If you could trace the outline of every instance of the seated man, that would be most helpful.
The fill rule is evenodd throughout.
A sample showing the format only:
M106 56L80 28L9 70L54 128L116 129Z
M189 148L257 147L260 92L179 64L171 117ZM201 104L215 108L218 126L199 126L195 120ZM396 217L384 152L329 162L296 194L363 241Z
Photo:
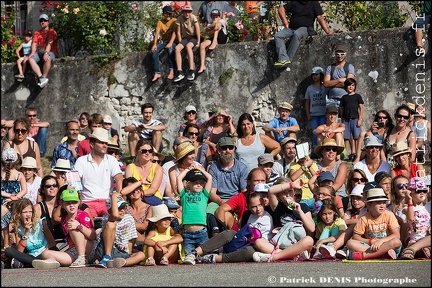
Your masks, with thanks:
M207 205L207 213L214 214L216 209L223 203L225 202L233 196L246 191L247 186L247 182L246 182L248 170L246 164L235 158L235 141L230 137L222 137L218 142L216 147L219 158L209 166L208 171L213 176L212 189L212 194L214 191L219 199L218 203L212 202ZM264 182L265 180L265 174L264 176ZM220 220L224 220L220 218Z
M262 128L265 132L265 134L273 138L279 143L285 138L288 137L297 138L295 133L301 130L296 119L290 116L293 106L286 102L282 102L278 107L278 112L280 116L271 120L268 124L264 125Z
M27 108L26 111L26 115L29 119L31 123L31 129L29 132L28 137L30 137L34 139L38 144L40 149L40 154L42 158L45 155L47 147L46 144L47 138L48 128L51 124L48 122L41 122L37 117L37 110L34 108Z
M74 170L75 162L78 156L78 146L80 142L79 137L79 131L80 131L78 122L73 120L69 120L66 125L66 141L62 142L55 147L53 151L52 165L50 166L53 168L55 167L58 159L66 159L70 161L71 165L71 169Z
M136 156L135 153L135 149L137 142L141 139L151 140L154 148L160 153L163 149L162 137L162 133L167 127L160 121L152 118L154 109L154 106L150 103L146 103L141 106L141 111L143 118L133 122L133 123L125 127L124 126L124 131L129 133L128 136L128 142L130 154L132 158Z

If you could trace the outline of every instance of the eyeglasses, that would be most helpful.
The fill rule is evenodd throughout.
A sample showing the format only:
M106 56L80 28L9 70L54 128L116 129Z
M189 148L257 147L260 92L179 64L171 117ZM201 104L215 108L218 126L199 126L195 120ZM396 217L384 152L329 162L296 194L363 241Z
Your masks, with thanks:
M39 22L48 22L48 20L42 19L40 19Z
M377 119L386 119L389 117L385 116L378 116Z
M118 151L114 150L108 150L107 154L111 155L112 154L118 155L119 154Z
M14 129L14 132L17 134L22 133L20 134L24 134L28 132L28 130L26 129Z
M83 117L81 117L80 120L89 120L87 118Z
M37 117L37 114L27 114L27 117Z
M195 132L188 132L189 135L194 136L198 136L199 134L199 132L193 133Z
M336 56L341 57L346 55L346 53L335 53Z
M351 180L355 182L366 182L367 180L368 179L362 178L353 177Z
M52 187L57 188L58 186L58 184L47 184L43 186L45 187L43 188L48 189Z
M152 160L152 163L156 163L160 164L161 162L161 160Z
M142 149L140 151L142 154L151 153L152 155L153 151L152 149Z
M194 110L187 112L185 113L189 114L196 114L196 111L192 111Z
M337 152L337 148L335 147L327 147L323 149L327 152L331 151L336 152Z
M411 116L398 114L397 113L396 118L402 119L402 118L406 120L408 120L410 117Z
M397 186L396 187L399 189L408 189L409 187L409 183L399 183L395 185Z
M221 147L221 150L224 151L229 150L233 150L234 148L234 146L225 146Z

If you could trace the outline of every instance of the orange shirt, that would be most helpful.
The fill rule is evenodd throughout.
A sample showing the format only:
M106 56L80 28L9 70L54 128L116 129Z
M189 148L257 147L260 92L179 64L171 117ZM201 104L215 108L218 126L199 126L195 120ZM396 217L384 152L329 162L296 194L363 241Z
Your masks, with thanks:
M258 7L254 8L250 8L250 5L252 5L256 6L258 1L245 1L245 7L247 14L253 13L257 13L259 12Z

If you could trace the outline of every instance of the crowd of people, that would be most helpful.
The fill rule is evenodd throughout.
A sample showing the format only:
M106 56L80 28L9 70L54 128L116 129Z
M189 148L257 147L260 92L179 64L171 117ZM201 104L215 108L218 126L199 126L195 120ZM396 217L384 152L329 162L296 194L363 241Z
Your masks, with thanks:
M25 116L12 120L2 119L1 165L2 267L48 269L63 267L79 268L94 265L102 268L207 263L302 261L309 259L399 259L430 258L431 235L430 218L430 178L423 165L430 157L431 130L423 106L410 103L402 104L392 113L379 109L369 129L363 131L363 100L356 88L354 65L346 62L347 48L339 44L335 50L336 62L324 68L317 66L311 69L311 83L305 95L305 110L315 137L299 137L301 128L291 112L295 107L286 101L278 104L276 117L262 127L263 133L258 132L253 115L244 112L237 120L222 109L211 112L205 122L197 119L198 111L193 104L184 108L184 119L173 142L171 158L162 140L166 125L153 117L155 107L150 103L141 104L141 117L122 128L127 135L130 158L122 157L121 140L110 115L83 112L66 123L63 137L53 149L51 171L41 166L41 157L45 157L48 123L37 119L37 109L27 108ZM176 79L184 77L180 54L184 47L188 51L199 42L190 29L198 29L188 2L181 6L181 20L163 48L155 38L153 52L157 53L166 48L176 55L169 58L171 70L177 65L177 76L170 70L169 78ZM199 16L205 19L219 19L223 14L216 15L215 1L206 1ZM286 60L284 50L276 66L285 67L296 50L295 42ZM163 7L164 20L172 22L173 7ZM161 78L158 57L155 61L154 82ZM194 78L193 60L189 59L188 80ZM205 23L213 30L222 29L219 24ZM291 5L283 5L278 9L290 12ZM41 86L48 81L45 73L41 77ZM167 28L158 24L157 35ZM324 30L328 29L323 20L317 17ZM212 41L221 40L216 30ZM287 31L277 37L283 38L292 33ZM316 15L320 17L320 9L314 4ZM179 36L177 45L173 45L174 35ZM240 245L236 239L250 239ZM211 49L216 47L214 42L206 43ZM206 69L201 62L201 72Z

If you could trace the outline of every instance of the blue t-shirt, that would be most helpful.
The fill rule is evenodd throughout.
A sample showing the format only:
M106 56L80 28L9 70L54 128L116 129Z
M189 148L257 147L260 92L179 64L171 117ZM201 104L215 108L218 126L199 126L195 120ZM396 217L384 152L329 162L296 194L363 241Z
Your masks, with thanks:
M228 170L224 169L221 165L220 160L213 163L209 166L209 173L212 177L212 188L216 188L217 190L216 194L220 196L223 199L228 199L236 195L241 191L245 190L247 186L247 180L248 170L247 166L238 159L234 159L234 165Z
M278 128L282 127L282 128L294 126L298 125L298 123L296 119L292 117L290 117L286 120L288 121L283 122L279 119L281 118L275 118L270 121L267 125L273 128ZM289 131L285 130L283 131L282 132L282 136L275 132L273 132L274 136L276 141L280 143L281 141L289 135Z

